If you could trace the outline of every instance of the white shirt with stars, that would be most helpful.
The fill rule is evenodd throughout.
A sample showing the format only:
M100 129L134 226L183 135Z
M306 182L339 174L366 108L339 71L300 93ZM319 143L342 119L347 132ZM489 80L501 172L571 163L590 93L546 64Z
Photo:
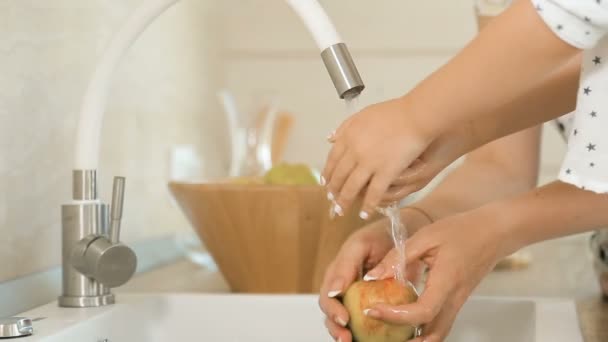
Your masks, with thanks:
M569 44L584 50L582 70L576 108L572 125L569 129L568 150L560 170L559 179L579 187L599 193L608 193L608 33L608 0L531 0L540 16L556 35Z

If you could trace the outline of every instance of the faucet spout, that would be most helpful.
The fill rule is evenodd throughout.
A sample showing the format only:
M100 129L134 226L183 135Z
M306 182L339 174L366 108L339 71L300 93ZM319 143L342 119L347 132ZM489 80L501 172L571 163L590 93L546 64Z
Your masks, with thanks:
M357 69L347 48L346 44L342 43L333 45L322 51L321 56L334 85L339 96L342 99L355 97L359 95L365 87Z

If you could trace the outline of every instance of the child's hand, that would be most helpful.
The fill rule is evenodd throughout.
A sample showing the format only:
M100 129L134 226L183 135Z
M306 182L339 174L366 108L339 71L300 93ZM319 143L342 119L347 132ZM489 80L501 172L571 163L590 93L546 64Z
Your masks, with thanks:
M370 106L352 116L339 127L332 140L333 144L324 170L322 174L331 194L347 207L365 188L366 192L361 214L361 218L367 218L380 203L388 188L424 151L434 138L433 134L425 130L425 126L407 111L406 97L391 100Z
M443 341L448 334L459 310L483 277L492 270L497 261L509 253L501 245L505 231L496 226L495 216L481 211L472 211L438 221L421 229L405 242L407 264L420 260L430 268L424 291L416 303L398 306L379 305L372 307L367 315L393 324L410 324L423 327L423 337L413 340L417 342L427 341L432 342ZM394 276L393 267L397 261L397 254L392 251L376 268L368 273L368 277L381 279Z

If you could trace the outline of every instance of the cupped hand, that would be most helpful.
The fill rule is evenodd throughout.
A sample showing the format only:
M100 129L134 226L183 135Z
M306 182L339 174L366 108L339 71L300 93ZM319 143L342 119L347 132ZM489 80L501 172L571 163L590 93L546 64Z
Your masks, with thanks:
M421 261L428 266L429 271L424 290L416 303L398 306L378 305L371 308L367 313L371 317L395 324L409 324L423 327L423 336L413 341L438 342L446 338L460 309L475 288L486 274L490 272L499 260L511 252L502 242L508 227L499 227L500 223L482 208L443 219L421 229L405 243L407 266L416 261ZM376 267L367 274L368 277L382 279L394 276L393 268L397 263L397 253L391 251Z
M337 137L346 134L354 134L351 121L355 120L355 116L345 122L329 141L334 144L322 177L326 183L328 191L340 209L338 214L342 214L351 207L357 196L361 195L366 198L362 210L362 218L368 217L372 206L377 205L383 207L401 200L407 196L420 190L430 183L437 175L453 162L476 146L476 140L473 124L463 125L439 135L408 165L390 180L389 186L379 195L379 188L373 188L370 180L359 188L358 185L363 184L362 175L369 175L362 166L367 161L358 161L355 168L353 155L358 147L354 146L349 155L344 146L352 143L345 139L341 142ZM400 153L399 148L388 149L388 155L384 157L374 154L374 158L388 158L387 171L399 161ZM373 107L366 108L366 114L382 109ZM359 143L367 145L367 140L363 141L365 134L359 140L353 139ZM359 120L364 122L368 116L370 121L374 115L370 114ZM372 143L360 148L373 148ZM336 155L340 155L341 159L336 161ZM341 171L336 163L340 164Z
M336 340L340 339L341 342L350 342L352 338L350 331L345 327L350 319L349 315L339 299L353 282L359 279L361 275L375 267L387 254L393 247L393 241L388 231L389 223L387 219L380 219L362 228L350 236L342 246L336 257L328 267L321 285L319 303L322 310L327 317L325 323L332 337ZM407 223L408 234L414 234L422 227L430 223L427 217L421 214L416 210L411 210L407 207L401 210L402 219ZM415 264L409 268L406 275L411 282L417 282L421 274L422 264Z
M391 183L419 157L433 140L434 136L426 130L424 124L408 112L407 98L403 97L372 105L353 115L337 129L332 139L333 143L322 175L330 193L346 208L365 190L365 196L360 217L365 218L369 217L380 203Z
M333 338L342 342L350 342L352 338L350 331L345 327L350 318L347 311L338 299L355 280L359 278L361 273L372 268L383 259L393 246L392 241L386 230L386 223L381 220L362 228L347 239L331 264L327 268L320 290L319 304L326 317L325 325Z

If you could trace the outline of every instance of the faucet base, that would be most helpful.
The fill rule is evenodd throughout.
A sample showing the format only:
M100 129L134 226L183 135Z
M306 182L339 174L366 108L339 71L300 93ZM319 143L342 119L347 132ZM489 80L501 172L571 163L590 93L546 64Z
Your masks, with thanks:
M97 307L114 304L115 302L115 296L112 294L103 294L105 295L93 296L60 296L58 299L58 303L60 307L84 308L85 307Z

